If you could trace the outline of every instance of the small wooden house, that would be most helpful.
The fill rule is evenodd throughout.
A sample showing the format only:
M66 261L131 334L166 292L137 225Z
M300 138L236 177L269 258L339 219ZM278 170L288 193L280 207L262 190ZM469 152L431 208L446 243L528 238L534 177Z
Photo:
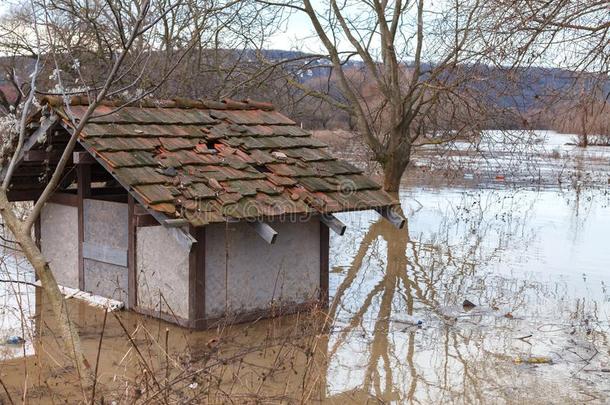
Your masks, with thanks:
M398 202L352 165L334 158L324 150L326 146L266 103L227 100L220 102L179 99L171 101L147 101L128 106L118 101L107 101L98 106L80 134L58 188L43 209L35 231L42 250L60 284L123 301L129 309L199 329L221 320L235 322L266 315L271 311L291 312L316 300L327 301L329 228L342 233L345 227L331 214L346 211L374 209L399 226L405 221L391 210ZM8 196L13 201L36 200L46 185L74 129L89 108L87 98L75 97L66 103L62 98L46 97L30 124L31 133L19 158L20 163Z

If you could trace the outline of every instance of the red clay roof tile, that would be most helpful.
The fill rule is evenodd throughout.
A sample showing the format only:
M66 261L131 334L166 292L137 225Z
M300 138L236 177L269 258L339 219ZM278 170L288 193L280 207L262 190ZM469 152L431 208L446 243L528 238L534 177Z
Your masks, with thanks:
M93 111L95 117L85 127L78 141L112 170L115 177L123 184L129 185L150 208L171 217L182 216L195 227L232 218L251 218L259 215L304 214L315 212L336 212L393 205L398 203L353 165L335 159L324 150L325 145L267 104L248 101L234 101L212 102L201 100L176 99L172 100L146 100L126 107L119 101L105 101ZM52 97L45 101L57 111L67 125L71 125L70 116L82 117L88 107L86 98L74 98L69 109Z

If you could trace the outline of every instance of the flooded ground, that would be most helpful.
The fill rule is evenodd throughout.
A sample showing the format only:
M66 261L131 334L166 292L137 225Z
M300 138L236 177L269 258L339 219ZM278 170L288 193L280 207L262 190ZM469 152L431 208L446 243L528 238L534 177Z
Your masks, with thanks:
M331 308L202 332L193 332L128 312L110 313L69 299L69 310L80 331L87 357L100 379L96 389L96 401L176 403L409 403L610 403L610 253L607 236L610 225L609 155L603 148L580 151L553 136L541 143L549 153L533 152L526 161L536 161L540 171L516 170L514 166L485 163L486 158L452 148L450 163L437 152L422 153L400 195L402 209L409 222L405 230L397 230L370 211L339 215L348 226L345 236L331 236ZM90 402L91 386L84 388L66 356L41 293L27 283L2 283L1 341L11 336L25 336L25 344L1 344L0 395L7 402L20 403L25 396L31 403ZM27 266L6 251L1 279L32 281ZM457 161L461 170L454 176L438 175ZM504 163L516 161L515 151L506 151ZM544 173L544 181L535 182L531 173ZM547 180L558 174L562 182Z
M351 233L344 239L334 238L335 265L332 279L337 302L331 314L338 332L330 337L328 384L329 392L361 391L385 402L411 400L424 403L483 402L532 403L607 402L610 397L608 336L610 316L608 263L610 259L605 233L610 225L609 195L607 190L592 190L580 196L555 190L427 188L415 188L403 192L400 197L409 222L407 231L398 231L373 217L364 215L349 221ZM477 307L464 309L463 300L470 300ZM422 326L411 326L413 319L423 321ZM543 364L525 364L530 359Z

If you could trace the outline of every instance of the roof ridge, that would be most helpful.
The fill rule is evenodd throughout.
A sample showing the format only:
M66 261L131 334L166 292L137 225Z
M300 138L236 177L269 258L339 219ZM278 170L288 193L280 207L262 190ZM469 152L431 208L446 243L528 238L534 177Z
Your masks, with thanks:
M241 110L254 110L275 111L275 106L271 103L246 99L239 101L227 98L220 101L176 97L173 99L143 99L130 102L126 100L118 98L110 99L105 99L100 102L100 106L120 107L127 106L145 108L167 108L188 109ZM52 107L60 107L66 104L73 106L89 106L89 97L84 95L74 95L66 98L56 95L46 95L41 100L41 105L48 105Z

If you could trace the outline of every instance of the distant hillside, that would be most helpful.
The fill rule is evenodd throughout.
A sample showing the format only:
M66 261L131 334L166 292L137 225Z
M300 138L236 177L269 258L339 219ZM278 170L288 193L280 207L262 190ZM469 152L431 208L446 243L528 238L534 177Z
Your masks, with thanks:
M599 86L598 90L602 98L610 93L610 79L604 78L601 84L599 77L586 76L560 69L533 67L512 70L482 65L459 66L452 74L459 75L465 72L477 79L469 81L469 86L473 87L486 98L485 102L506 109L512 110L521 115L527 116L548 109L550 105L575 103L595 85ZM273 63L287 60L286 69L294 71L303 83L312 85L329 84L331 92L336 95L341 94L335 80L328 80L331 73L328 60L304 52L281 50L266 50L261 52L265 59ZM254 50L220 50L221 58L255 66L259 63L260 53ZM26 69L31 68L32 58L12 58L2 57L0 61L0 71L16 63L20 64L23 76L27 75ZM15 88L5 81L4 75L0 75L0 89L9 100L16 96ZM364 70L363 62L356 60L351 60L345 64L345 68L357 71ZM267 97L264 88L258 93L251 96L266 98L281 104L281 100L274 100L272 93ZM250 96L249 91L245 88L243 96ZM305 61L307 61L307 69L301 69ZM165 92L168 96L172 92L171 88ZM287 113L297 114L298 110ZM432 66L423 66L429 70Z
M490 99L502 107L526 110L539 107L542 100L546 100L550 97L565 96L570 92L586 91L596 83L599 78L590 75L583 79L583 75L575 72L555 68L533 67L515 69L501 68L483 65L468 65L459 68L464 70L475 71L480 77L481 86L488 90ZM328 66L329 61L321 59L317 61L310 62L310 68L301 75L303 81L316 78L327 78L331 70L320 66ZM273 61L289 60L310 55L302 52L278 50L267 50L264 55L268 60ZM364 64L360 61L354 60L346 63L345 68L364 69ZM610 93L610 78L606 78L603 88L605 94ZM433 65L427 65L424 69L432 69Z

